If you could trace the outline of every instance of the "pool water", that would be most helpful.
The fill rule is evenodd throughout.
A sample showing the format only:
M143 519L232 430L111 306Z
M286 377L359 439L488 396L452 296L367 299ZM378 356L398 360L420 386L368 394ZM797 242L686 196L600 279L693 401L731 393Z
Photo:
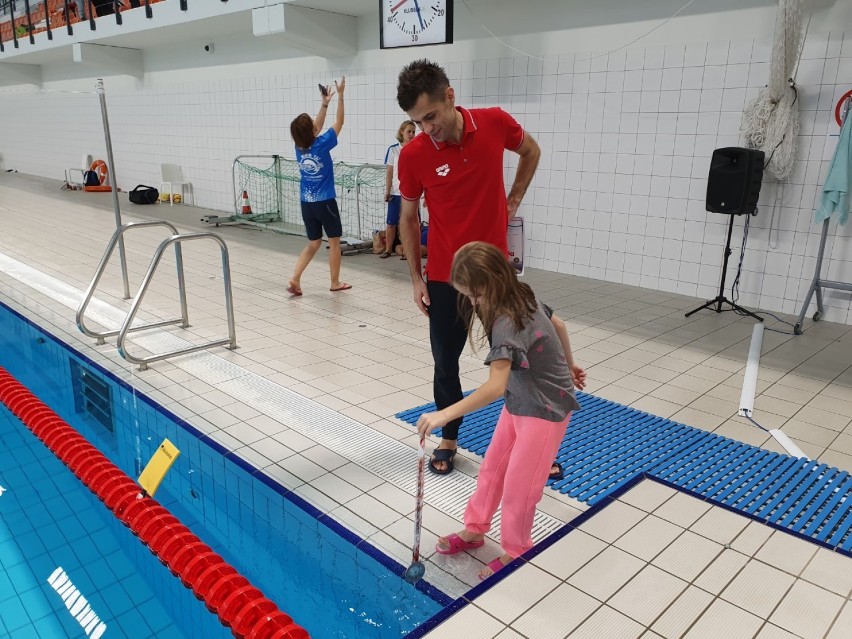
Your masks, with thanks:
M166 436L182 451L155 497L310 633L314 639L373 638L380 639L401 638L451 603L451 599L422 580L415 589L400 578L404 567L182 420L0 303L0 363L130 476L134 478ZM89 500L87 522L98 508L109 521L100 528L110 528L128 561L127 577L145 583L149 592L156 592L162 613L155 616L160 629L169 618L179 623L182 634L125 634L130 637L142 636L204 638L229 635L180 582L75 479L59 461L55 461L68 477L75 483ZM89 601L92 608L108 626L115 617L106 602L109 598L98 579L77 578L60 562ZM57 566L53 564L44 576L38 575L66 617L71 617L62 601L44 581ZM30 449L41 447L46 455L53 456L30 434L31 442L23 456L44 456ZM9 455L0 456L0 486L10 471ZM94 555L94 544L84 526L77 536ZM37 501L40 495L26 490L20 504ZM68 504L61 496L53 496L50 504ZM22 506L11 516L22 518ZM0 564L5 568L5 552L0 554ZM0 507L10 493L0 496ZM86 636L78 627L76 636ZM59 506L65 513L71 506Z
M20 421L0 405L0 448L3 452L0 468L0 594L0 636L39 639L83 636L83 628L47 579L60 566L92 610L106 626L106 637L183 639L185 635L179 630L124 551L116 533L132 534L112 525L113 516L77 479Z

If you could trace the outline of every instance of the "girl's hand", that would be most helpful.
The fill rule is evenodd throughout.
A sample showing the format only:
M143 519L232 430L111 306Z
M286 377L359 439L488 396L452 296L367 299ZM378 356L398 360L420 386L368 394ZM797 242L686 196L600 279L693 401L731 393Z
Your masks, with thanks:
M346 85L346 80L345 76L341 76L340 81L335 81L335 87L340 97L343 97L345 91Z
M439 412L425 413L421 415L417 423L417 428L421 438L431 433L436 429L444 427L448 421L444 415L443 411L437 411Z
M581 391L585 388L586 382L586 373L583 368L580 367L573 363L569 368L571 373L573 384L576 389Z
M334 95L334 91L330 89L330 86L325 86L325 93L322 94L322 104L327 107L329 106L331 99Z

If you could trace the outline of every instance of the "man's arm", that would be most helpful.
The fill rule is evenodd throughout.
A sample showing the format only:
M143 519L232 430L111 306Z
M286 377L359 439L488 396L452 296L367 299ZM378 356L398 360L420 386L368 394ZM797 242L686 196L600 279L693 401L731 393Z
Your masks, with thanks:
M414 301L423 314L428 316L428 306L430 302L425 283L422 276L421 271L420 230L418 215L418 200L409 200L403 197L401 204L401 211L399 228L405 256L408 262L413 289Z
M408 259L412 283L422 282L420 253L419 248L419 239L420 233L418 215L417 217L418 200L409 200L403 197L401 202L400 225L400 232L406 258Z
M541 153L539 145L529 133L525 132L524 139L519 148L515 151L520 157L514 181L507 197L509 218L514 217L536 171Z

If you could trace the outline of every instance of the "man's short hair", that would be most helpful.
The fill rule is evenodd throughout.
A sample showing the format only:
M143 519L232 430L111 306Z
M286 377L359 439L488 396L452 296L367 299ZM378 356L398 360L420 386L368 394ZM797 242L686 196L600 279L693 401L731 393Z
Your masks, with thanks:
M426 94L433 100L439 100L443 98L446 90L450 85L445 70L437 64L425 59L413 61L403 68L398 77L397 98L400 108L406 112L413 107L421 95Z

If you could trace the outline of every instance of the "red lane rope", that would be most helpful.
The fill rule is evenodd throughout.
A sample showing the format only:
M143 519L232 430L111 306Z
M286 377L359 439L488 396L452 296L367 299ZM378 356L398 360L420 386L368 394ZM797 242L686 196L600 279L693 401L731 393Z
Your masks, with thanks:
M28 427L113 513L124 524L143 542L174 575L202 601L236 637L243 639L310 639L307 631L296 624L259 590L253 586L220 556L204 543L166 509L150 497L141 497L141 487L4 369L0 366L0 401Z

